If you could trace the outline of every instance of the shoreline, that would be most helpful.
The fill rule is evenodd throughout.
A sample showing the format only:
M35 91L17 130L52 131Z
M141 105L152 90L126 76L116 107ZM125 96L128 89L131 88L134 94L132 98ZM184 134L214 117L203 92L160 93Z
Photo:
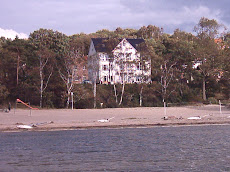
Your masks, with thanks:
M167 107L167 112L165 116L164 107L148 107L126 108L97 109L76 109L72 110L68 109L52 109L48 110L46 109L29 111L31 110L19 109L13 110L9 113L4 113L0 112L0 132L10 132L33 131L50 131L73 130L96 129L105 129L128 128L139 128L162 127L188 126L205 125L230 125L230 109L225 106L222 107L222 111L220 113L218 105L203 105L201 106L171 107ZM19 125L32 125L36 126L29 129L23 129L16 127ZM199 119L187 119L190 117L195 117Z
M128 125L113 125L95 126L85 126L79 127L81 126L75 127L76 126L60 127L35 127L32 129L26 129L12 128L8 128L0 129L0 132L5 132L3 133L10 132L16 132L31 131L36 132L55 131L62 131L81 130L100 129L117 129L136 128L145 128L164 127L177 127L196 126L206 126L219 125L221 126L226 125L230 125L230 121L226 121L228 122L203 122L185 123L176 123L158 124L146 124Z

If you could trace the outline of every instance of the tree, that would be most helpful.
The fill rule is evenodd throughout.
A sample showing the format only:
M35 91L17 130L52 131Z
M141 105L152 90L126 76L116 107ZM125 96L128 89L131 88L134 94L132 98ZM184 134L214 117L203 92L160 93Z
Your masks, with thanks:
M215 38L218 36L219 32L218 32L221 25L215 20L214 19L210 20L206 18L202 17L199 22L194 28L194 30L197 34L197 38L196 43L197 45L195 50L194 55L196 59L202 61L202 65L199 67L203 78L202 81L203 98L204 102L207 98L206 93L206 87L207 77L214 74L214 72L218 71L219 64L218 62L219 52L217 46L214 41L214 37Z
M230 51L229 46L230 48L230 33L229 33L225 35L223 45L221 49L222 53L221 60L222 58L221 65L221 72L219 76L221 85L222 85L221 90L225 96L226 99L230 99L230 86L229 88L230 82Z
M193 37L186 33L179 31L181 30L176 30L174 34L170 36L165 34L161 36L161 41L156 41L152 39L147 41L148 48L150 52L152 64L152 81L158 81L159 87L158 92L161 94L162 100L164 104L169 101L178 101L182 100L184 87L185 88L189 87L188 86L189 75L191 75L193 51ZM173 98L175 97L170 95L176 95L177 99Z
M159 40L160 38L163 34L163 28L161 28L151 25L146 26L148 27L144 26L142 27L138 30L137 34L138 38L149 39L154 38L155 40Z
M78 64L81 63L83 61L84 51L85 51L81 42L76 42L76 40L74 37L70 37L66 42L68 42L65 47L65 49L61 59L59 59L57 67L59 72L60 76L64 82L66 86L67 94L67 102L66 106L68 109L70 100L71 93L73 89L74 85L73 80L74 82L75 73L77 69L75 67L78 62ZM67 39L66 37L65 39Z
M40 30L34 31L34 32L30 34L29 38L32 43L36 49L37 55L37 57L39 61L39 65L38 70L39 68L40 85L39 89L40 95L40 107L42 107L43 103L43 94L47 87L51 76L52 76L53 72L53 65L54 51L52 51L52 49L55 45L55 41L54 40L56 36L55 32L53 30L41 29Z
M27 88L31 86L28 85L29 81L29 76L28 78L29 73L27 69L29 68L30 64L30 60L32 60L33 52L33 50L27 40L19 39L16 37L17 38L12 41L11 40L7 40L2 44L1 59L0 66L1 64L1 79L4 84L9 91L9 97L11 100L15 100L17 98L26 97Z
M125 77L126 70L125 72L126 64L126 56L128 56L129 55L125 53L123 49L122 51L122 46L118 46L120 40L116 38L110 38L106 40L105 39L104 43L106 47L108 57L111 62L112 63L116 62L116 66L117 64L119 68L118 72L121 79L122 89L120 97L120 99L119 104L118 101L118 97L117 92L116 83L114 83L114 92L116 100L116 103L120 106L123 100L123 96L124 94L126 81L125 79L126 75ZM111 70L113 69L108 68ZM111 66L110 64L109 66Z
M137 48L138 48L137 57L139 52L140 53L139 58L135 63L141 70L141 74L135 77L139 77L141 82L140 81L139 101L139 105L142 106L143 102L143 93L144 83L149 83L151 82L151 53L147 46L148 45L144 42L140 43L142 44L139 44ZM147 72L147 75L150 75L150 77L145 75Z
M213 39L217 37L219 33L219 29L221 26L217 21L213 19L211 20L207 18L203 17L199 20L199 23L194 27L194 31L196 32L198 37L202 40L204 40L208 38L209 39Z

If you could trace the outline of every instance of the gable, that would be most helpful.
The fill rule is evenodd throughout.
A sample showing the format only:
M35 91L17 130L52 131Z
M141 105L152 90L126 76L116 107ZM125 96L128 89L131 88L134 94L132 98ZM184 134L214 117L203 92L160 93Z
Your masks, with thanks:
M88 55L90 56L96 53L96 51L92 40L91 42Z
M131 45L129 41L128 42L125 38L114 48L113 52L127 51L126 52L132 51L136 52L137 50Z
M96 51L97 52L108 52L108 47L107 47L105 42L109 40L109 38L93 38L91 39L93 44ZM140 45L140 44L145 42L144 39L127 39L123 38L125 39L119 39L119 43L120 42L119 44L114 46L114 50L116 46L117 47L121 42L125 40L128 41L129 44L138 51L139 51L139 49L138 45Z

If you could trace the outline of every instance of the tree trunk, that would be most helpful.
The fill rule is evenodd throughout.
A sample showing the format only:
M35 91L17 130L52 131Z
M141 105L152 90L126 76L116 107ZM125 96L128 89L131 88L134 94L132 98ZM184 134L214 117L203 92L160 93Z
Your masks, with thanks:
M167 114L166 103L164 99L163 98L164 110L164 114L166 117Z
M94 88L93 92L94 96L94 108L96 108L96 78L95 76L94 84Z
M206 82L204 77L203 80L203 100L206 101L207 100L206 95Z
M40 69L40 108L42 108L42 104L43 94L43 78L42 69Z
M68 93L67 97L68 95L67 100L67 102L66 107L68 110L70 101L70 97L71 91L70 93L69 89L67 95Z
M119 105L120 106L123 100L124 89L125 87L125 83L123 81L123 84L121 96L120 100Z
M18 87L19 75L19 66L20 56L18 54L17 65L17 79L16 77L17 81L17 85Z
M142 102L143 96L142 95L143 89L143 85L141 86L140 97L140 106L142 106Z
M114 91L116 103L118 103L117 95L116 86L114 83Z

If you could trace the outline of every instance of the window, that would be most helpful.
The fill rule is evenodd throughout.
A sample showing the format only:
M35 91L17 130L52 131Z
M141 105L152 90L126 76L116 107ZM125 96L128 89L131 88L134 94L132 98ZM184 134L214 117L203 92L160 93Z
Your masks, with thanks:
M131 53L127 53L126 55L126 59L129 60L131 60Z
M82 79L83 81L86 80L86 76L83 76Z
M107 80L107 76L104 76L104 82L108 81Z
M107 70L107 65L103 65L103 70Z
M86 70L86 66L83 66L83 70Z
M76 81L80 80L79 79L79 76L75 76L74 79Z

